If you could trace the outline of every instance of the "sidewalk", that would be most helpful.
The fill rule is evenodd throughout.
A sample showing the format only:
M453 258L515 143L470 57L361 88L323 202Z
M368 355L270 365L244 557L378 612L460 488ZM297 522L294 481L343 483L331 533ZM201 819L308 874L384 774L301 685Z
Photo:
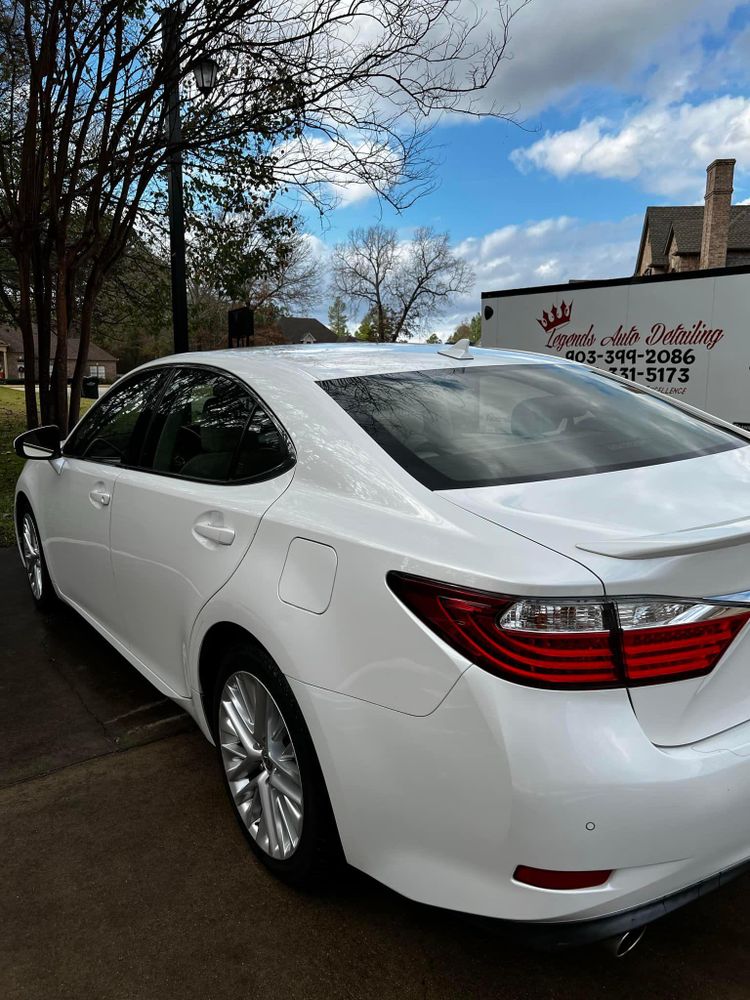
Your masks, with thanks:
M10 385L6 387L15 391L24 392L25 390L23 385ZM109 384L103 387L101 386L97 386L97 392L99 395L101 388L109 388ZM70 387L68 387L67 394L70 399ZM39 393L38 387L36 391L38 397Z

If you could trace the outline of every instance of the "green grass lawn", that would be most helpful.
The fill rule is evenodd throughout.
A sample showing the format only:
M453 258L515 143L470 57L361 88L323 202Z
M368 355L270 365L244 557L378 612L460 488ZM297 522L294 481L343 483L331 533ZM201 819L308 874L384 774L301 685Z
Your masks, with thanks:
M7 386L0 386L0 546L14 545L13 510L13 500L16 481L25 462L14 454L13 439L25 429L25 405L23 393ZM81 399L81 413L91 405L91 401Z

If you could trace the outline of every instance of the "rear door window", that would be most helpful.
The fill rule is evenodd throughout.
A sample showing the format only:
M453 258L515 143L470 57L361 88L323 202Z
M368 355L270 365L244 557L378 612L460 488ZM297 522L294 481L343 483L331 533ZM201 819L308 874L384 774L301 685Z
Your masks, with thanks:
M681 460L747 446L747 438L689 413L668 401L589 369L551 364L523 364L396 373L330 380L319 383L375 441L420 482L432 489L478 487L584 475Z
M252 394L238 381L210 370L178 368L155 409L145 440L139 466L153 471L194 480L217 482L237 482L265 477L292 463L284 435Z

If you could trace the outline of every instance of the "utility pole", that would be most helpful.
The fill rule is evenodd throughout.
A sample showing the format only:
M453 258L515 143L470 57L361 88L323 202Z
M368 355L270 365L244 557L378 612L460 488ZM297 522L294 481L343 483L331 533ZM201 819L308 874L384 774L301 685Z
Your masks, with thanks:
M186 270L186 254L183 185L183 166L181 149L180 90L180 6L177 4L162 10L162 42L168 77L165 87L165 102L167 110L167 146L169 219L174 353L181 353L189 351Z

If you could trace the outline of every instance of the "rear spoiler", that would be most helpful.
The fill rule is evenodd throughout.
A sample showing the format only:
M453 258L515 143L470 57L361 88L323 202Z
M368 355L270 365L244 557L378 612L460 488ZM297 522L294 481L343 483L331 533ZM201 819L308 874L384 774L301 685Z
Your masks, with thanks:
M623 559L645 559L684 555L750 543L750 517L668 533L607 539L576 543L576 548L582 551Z

